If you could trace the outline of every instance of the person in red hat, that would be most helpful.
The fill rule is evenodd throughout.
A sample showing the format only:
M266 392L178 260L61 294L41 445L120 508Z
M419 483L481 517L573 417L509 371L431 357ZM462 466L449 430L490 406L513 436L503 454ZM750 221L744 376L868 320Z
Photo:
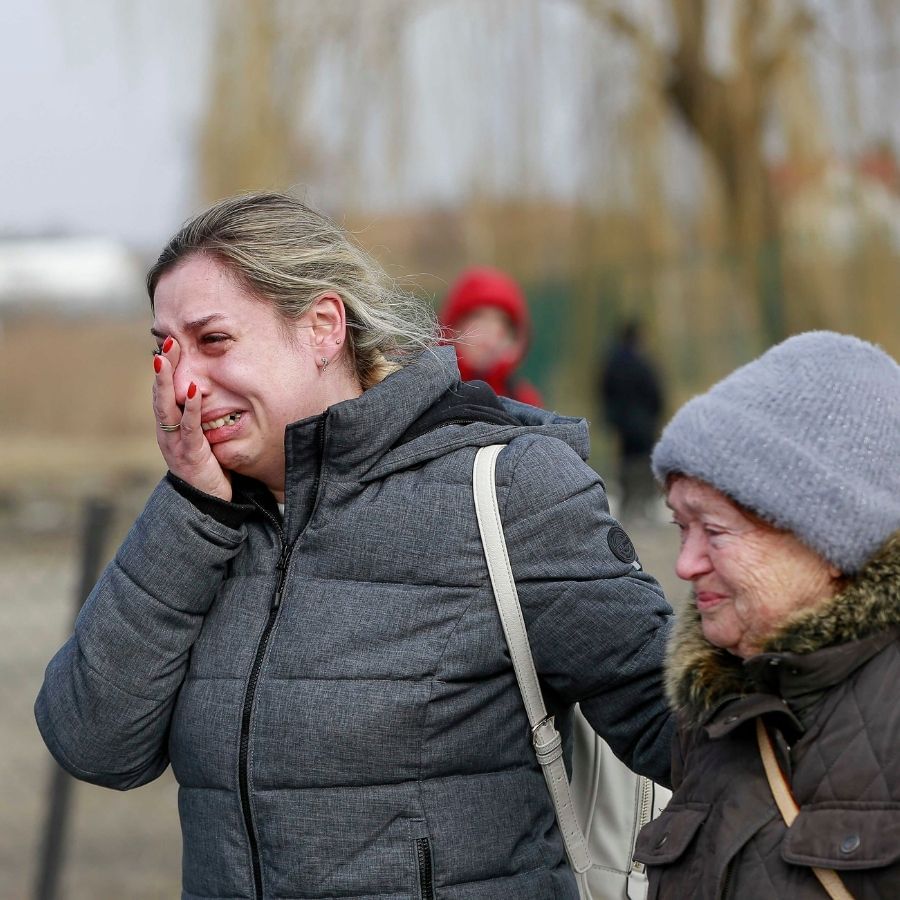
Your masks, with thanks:
M439 318L446 338L455 344L462 381L483 380L498 394L536 406L542 406L541 396L534 386L516 373L527 351L530 339L530 319L526 299L519 285L505 273L488 267L477 267L464 271L450 290Z

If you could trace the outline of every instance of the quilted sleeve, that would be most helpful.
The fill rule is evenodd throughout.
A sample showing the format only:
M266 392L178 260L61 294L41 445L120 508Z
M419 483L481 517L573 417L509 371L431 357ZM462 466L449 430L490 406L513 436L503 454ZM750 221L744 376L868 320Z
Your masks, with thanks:
M156 488L143 511L91 593L76 622L74 633L49 663L35 706L36 721L47 746L62 767L79 779L122 790L156 779L168 765L166 742L170 716L186 670L189 652L223 577L229 560L239 552L246 532L230 528L205 515L164 481Z
M497 480L505 532L537 670L542 682L564 703L579 702L587 719L629 767L666 785L670 783L671 749L675 726L663 693L663 664L666 644L673 619L672 610L656 580L641 569L634 548L621 526L611 517L602 480L566 444L553 438L531 437L513 441L498 459Z

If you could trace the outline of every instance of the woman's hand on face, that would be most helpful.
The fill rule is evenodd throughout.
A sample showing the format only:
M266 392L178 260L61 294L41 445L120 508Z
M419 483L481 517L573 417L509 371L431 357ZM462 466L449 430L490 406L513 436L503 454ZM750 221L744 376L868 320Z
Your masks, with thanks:
M153 357L154 370L153 405L157 426L157 440L166 464L172 473L197 489L227 501L232 500L232 490L229 473L219 464L201 428L201 393L193 382L186 392L183 410L178 405L175 394L174 375L180 356L180 347L173 337L167 337L160 352ZM170 425L181 424L176 430L163 430L162 424Z

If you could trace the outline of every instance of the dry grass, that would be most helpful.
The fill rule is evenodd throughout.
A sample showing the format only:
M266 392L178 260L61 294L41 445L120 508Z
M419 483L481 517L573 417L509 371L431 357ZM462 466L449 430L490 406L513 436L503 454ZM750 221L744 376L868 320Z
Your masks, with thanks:
M0 421L4 422L0 450L0 493L8 505L19 497L52 497L63 501L90 493L116 491L125 486L156 478L165 470L155 442L150 396L151 384L149 317L122 319L97 319L63 320L32 317L0 322Z

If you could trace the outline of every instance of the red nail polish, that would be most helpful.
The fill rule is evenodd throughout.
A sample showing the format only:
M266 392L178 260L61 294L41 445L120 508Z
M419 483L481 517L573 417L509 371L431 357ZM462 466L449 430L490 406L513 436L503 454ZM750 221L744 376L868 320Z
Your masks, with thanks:
M197 387L195 383L191 382L188 389L187 394L187 399L193 399L197 391Z
M153 366L155 373L159 374L161 370L162 366L162 360L159 355L155 355L153 361Z
M171 336L167 336L162 346L162 352L166 353L173 347L174 341Z

